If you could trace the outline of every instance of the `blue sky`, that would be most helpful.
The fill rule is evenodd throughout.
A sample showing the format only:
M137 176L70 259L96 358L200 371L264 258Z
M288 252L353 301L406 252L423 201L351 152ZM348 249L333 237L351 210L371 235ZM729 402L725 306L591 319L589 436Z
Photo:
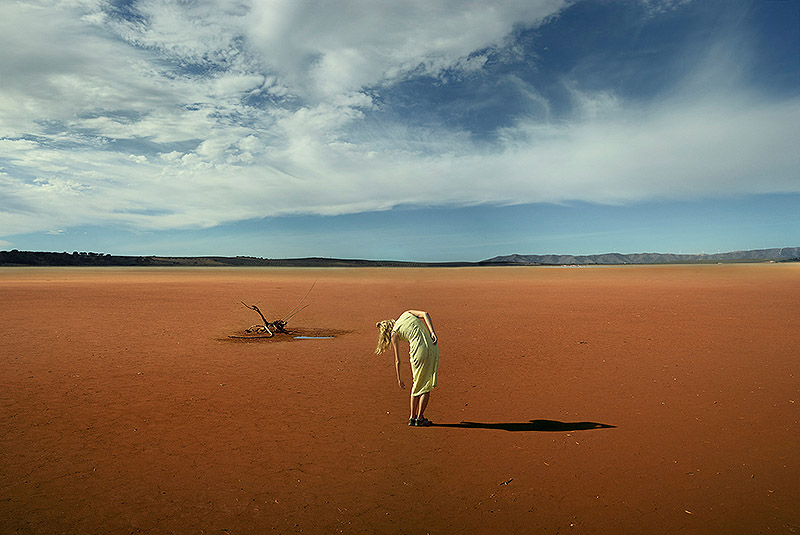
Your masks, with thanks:
M664 0L394 1L138 0L17 0L0 8L0 249L107 252L113 254L307 256L437 261L478 260L511 253L710 252L800 245L800 10L797 0Z

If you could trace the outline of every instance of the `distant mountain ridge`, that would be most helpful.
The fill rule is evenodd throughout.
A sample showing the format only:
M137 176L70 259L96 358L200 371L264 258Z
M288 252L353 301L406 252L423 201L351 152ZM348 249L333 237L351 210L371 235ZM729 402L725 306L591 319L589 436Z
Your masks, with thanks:
M87 252L76 252L70 253L23 251L0 251L0 266L106 266L175 267L448 267L550 265L594 265L714 263L761 262L775 261L780 262L800 261L800 247L779 248L711 254L638 253L632 254L610 253L594 255L525 255L515 254L496 257L478 262L427 262L326 258L317 257L274 259L245 256L228 257L210 256L186 257L152 256L126 256Z
M800 247L785 247L768 249L741 251L711 254L638 253L631 254L611 253L592 255L560 255L556 254L542 255L527 255L515 254L495 257L482 262L482 264L521 265L608 265L641 264L696 263L723 263L781 261L800 261Z

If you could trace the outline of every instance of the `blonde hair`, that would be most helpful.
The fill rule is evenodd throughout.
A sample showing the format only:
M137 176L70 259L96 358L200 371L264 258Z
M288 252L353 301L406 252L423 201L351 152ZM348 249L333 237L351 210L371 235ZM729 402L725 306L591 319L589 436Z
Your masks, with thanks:
M390 319L376 322L376 326L379 330L377 346L375 352L377 354L381 354L389 347L391 340L391 333L395 323L395 319Z

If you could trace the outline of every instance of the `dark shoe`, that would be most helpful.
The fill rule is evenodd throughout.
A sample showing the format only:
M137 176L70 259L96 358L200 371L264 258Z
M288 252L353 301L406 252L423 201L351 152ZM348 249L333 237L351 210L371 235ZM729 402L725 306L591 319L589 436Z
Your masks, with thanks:
M433 425L433 422L427 419L428 418L421 417L423 418L418 418L415 425L419 427L425 427Z
M416 426L417 424L417 420L414 418L409 418L408 426Z

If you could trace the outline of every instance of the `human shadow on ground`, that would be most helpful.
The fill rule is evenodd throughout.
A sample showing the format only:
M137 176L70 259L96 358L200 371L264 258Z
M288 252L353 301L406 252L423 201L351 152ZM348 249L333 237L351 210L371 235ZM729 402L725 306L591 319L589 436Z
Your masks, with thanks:
M617 426L592 422L565 422L550 420L539 419L525 422L487 423L463 421L459 423L436 423L431 426L436 427L444 427L474 429L484 429L503 430L511 432L527 431L550 432L580 431L587 430L614 428Z

